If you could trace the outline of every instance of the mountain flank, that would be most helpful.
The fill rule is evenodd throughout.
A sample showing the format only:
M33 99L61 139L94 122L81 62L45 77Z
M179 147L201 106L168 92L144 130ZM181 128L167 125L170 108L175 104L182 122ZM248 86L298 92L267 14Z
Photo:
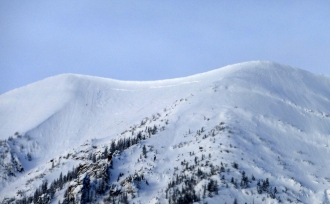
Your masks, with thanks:
M302 70L271 62L253 61L228 66L204 73L182 78L146 82L117 80L72 74L57 75L0 95L0 199L2 203L330 203L330 176L328 172L330 125L330 77L317 75Z

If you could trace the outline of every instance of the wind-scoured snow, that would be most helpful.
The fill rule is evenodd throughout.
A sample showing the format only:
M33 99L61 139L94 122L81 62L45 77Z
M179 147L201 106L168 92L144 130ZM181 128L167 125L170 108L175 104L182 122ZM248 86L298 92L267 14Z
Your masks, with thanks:
M145 82L124 81L95 77L71 74L58 75L0 95L0 140L7 140L3 145L4 164L10 164L17 158L24 171L14 171L15 177L0 177L0 200L11 197L21 198L17 192L21 189L27 197L45 179L50 182L59 176L61 172L66 173L73 167L83 163L83 160L71 159L63 160L65 155L97 150L120 138L136 136L139 131L145 131L147 126L140 125L142 120L148 117L146 125L150 127L156 126L160 129L155 135L125 150L113 160L115 168L111 173L111 182L116 182L119 173L124 173L121 182L128 175L135 172L143 172L149 184L141 184L137 198L129 197L133 203L168 203L164 191L176 172L184 169L182 162L194 163L194 157L202 158L203 153L207 158L212 155L202 167L207 173L210 162L214 165L226 164L225 180L221 179L221 173L215 174L209 177L219 181L218 193L202 198L209 203L232 203L235 198L241 203L281 202L322 203L329 203L330 179L328 159L330 155L329 149L330 127L330 77L317 75L298 69L271 62L255 61L227 66L213 71L182 78ZM241 188L230 182L231 178L240 180L243 170L249 178L253 175L257 180L269 178L272 188L276 187L278 192L275 199L263 194L257 194L257 181L249 183L249 187ZM51 202L62 201L63 191L56 191L55 197ZM195 188L201 194L205 180L201 179ZM140 159L143 145L147 146L148 157ZM237 163L239 168L232 168L232 163ZM10 161L9 148L14 159ZM3 171L8 173L8 168L3 167ZM203 129L201 135L196 133ZM15 139L8 141L10 136ZM103 197L98 197L100 203ZM31 159L26 156L29 152Z

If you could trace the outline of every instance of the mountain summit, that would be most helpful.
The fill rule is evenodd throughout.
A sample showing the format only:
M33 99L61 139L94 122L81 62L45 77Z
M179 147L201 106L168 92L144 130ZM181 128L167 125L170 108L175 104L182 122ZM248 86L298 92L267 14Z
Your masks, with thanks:
M192 203L196 202L219 203L291 203L329 203L330 189L330 176L328 172L330 165L326 162L329 156L330 120L330 78L271 62L255 61L227 66L213 71L182 78L145 82L117 80L72 74L58 75L0 95L0 200L4 203Z

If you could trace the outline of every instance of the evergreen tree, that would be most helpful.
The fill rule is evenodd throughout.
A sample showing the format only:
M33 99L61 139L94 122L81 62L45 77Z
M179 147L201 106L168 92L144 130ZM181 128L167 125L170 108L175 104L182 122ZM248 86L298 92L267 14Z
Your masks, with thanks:
M63 188L63 180L62 171L60 175L58 182L60 190L61 189Z
M147 153L146 146L144 144L142 151L144 157L147 158Z
M90 179L88 174L87 173L83 180L83 184L81 192L81 204L85 204L89 202L90 202Z
M110 147L110 153L113 154L114 153L116 149L116 145L114 141L112 141Z
M94 153L92 157L92 161L94 164L97 160L96 155Z
M103 159L106 158L107 158L108 154L108 147L105 147L103 154Z
M42 195L43 194L47 193L47 187L48 183L47 180L45 180L42 185L41 187L42 191Z
M32 161L32 157L31 152L30 154L28 151L27 156L28 161Z
M157 132L157 126L155 124L152 130L152 135L155 135Z

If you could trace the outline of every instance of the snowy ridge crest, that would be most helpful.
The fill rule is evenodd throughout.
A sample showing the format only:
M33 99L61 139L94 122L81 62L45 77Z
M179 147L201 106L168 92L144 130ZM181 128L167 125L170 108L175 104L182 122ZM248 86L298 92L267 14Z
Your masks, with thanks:
M200 202L215 203L292 203L329 203L330 179L327 170L330 166L325 162L329 156L330 114L330 78L271 62L253 61L228 66L205 73L177 79L145 82L127 82L102 78L69 74L52 77L5 94L0 96L0 167L1 175L0 200L4 203L171 203L196 203Z

